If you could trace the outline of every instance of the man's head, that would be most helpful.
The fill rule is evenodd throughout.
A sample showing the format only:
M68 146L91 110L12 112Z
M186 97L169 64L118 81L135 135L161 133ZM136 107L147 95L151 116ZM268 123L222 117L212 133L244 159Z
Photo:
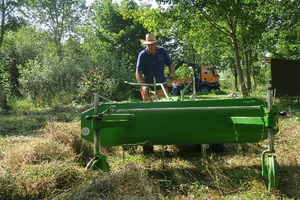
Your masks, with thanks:
M156 46L157 42L156 37L154 33L150 33L146 35L146 40L141 39L141 43L145 44L148 52L151 54L155 55L156 51Z
M140 39L141 43L148 45L146 44L152 44L157 43L156 37L154 33L148 33L150 34L146 34L146 40L142 39L141 40Z

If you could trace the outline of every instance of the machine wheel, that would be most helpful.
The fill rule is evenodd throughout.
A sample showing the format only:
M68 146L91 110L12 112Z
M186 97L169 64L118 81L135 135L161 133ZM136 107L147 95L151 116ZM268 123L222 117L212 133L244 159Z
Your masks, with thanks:
M222 153L223 152L225 147L224 144L210 144L209 147L210 150L215 153Z
M209 87L207 86L204 86L200 87L199 91L203 93L209 93L211 91Z
M110 171L110 168L107 162L106 156L104 154L100 154L98 155L91 160L89 162L86 167L86 169L90 169L97 170L101 169L101 170L106 172Z
M154 146L150 145L152 146L143 146L143 154L150 154L154 153Z
M267 165L268 169L268 190L270 191L278 189L278 182L279 184L278 177L278 163L275 156L273 155L272 155L268 157Z

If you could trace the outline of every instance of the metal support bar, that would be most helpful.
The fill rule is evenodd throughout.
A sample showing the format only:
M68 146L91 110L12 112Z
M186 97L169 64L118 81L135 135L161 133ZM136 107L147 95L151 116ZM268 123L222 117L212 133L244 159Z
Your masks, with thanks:
M269 126L268 129L268 150L263 151L262 156L262 174L263 176L267 176L267 170L265 164L265 155L268 153L275 153L274 146L274 128L271 126ZM268 111L267 116L270 117L270 115L272 112L272 97L271 93L272 89L271 85L268 86L267 97ZM268 120L268 124L270 124L269 121L269 119L266 120Z
M157 97L157 93L156 95L157 90L156 85L156 78L153 76L154 90L154 96L156 101Z
M183 90L180 90L181 101L185 100L184 99L184 95Z
M275 152L274 151L274 131L273 131L274 129L271 125L268 129L269 146L269 151ZM272 112L272 100L271 89L272 91L271 85L269 85L268 90L267 97L268 109L268 113L269 117Z
M195 76L193 76L193 92L192 99L195 100L196 98L196 91L195 80Z
M103 114L100 116L105 117L129 117L130 118L135 116L132 114Z
M167 146L162 145L162 167L164 170L165 166L165 161L164 163L165 155L165 147Z
M261 106L229 106L225 107L183 107L165 108L142 108L124 109L115 109L110 110L113 112L140 112L163 111L170 111L195 110L231 110L248 109L262 109Z
M100 153L100 130L94 130L94 154L96 155ZM98 108L99 100L98 93L94 93L94 115L98 115Z
M201 157L204 161L206 158L206 149L208 148L208 144L201 144Z
M127 81L123 81L126 83L131 85L142 86L153 86L154 88L155 94L156 96L156 86L160 86L162 89L164 93L166 98L167 98L168 101L170 101L170 99L164 87L164 84L167 84L167 82L161 83L148 84L146 83L132 83Z
M163 85L164 84L160 84L163 86L161 86L166 98L167 98L168 101L170 101L170 99Z

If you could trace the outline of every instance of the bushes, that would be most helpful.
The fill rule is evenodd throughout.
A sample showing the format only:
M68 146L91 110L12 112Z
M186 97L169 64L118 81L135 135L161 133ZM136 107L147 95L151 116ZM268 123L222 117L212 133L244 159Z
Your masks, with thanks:
M39 62L35 60L31 60L27 62L26 66L20 70L21 74L21 78L19 80L21 87L21 91L23 95L28 97L35 102L42 104L51 104L54 97L63 93L68 94L71 96L75 94L77 83L83 71L83 69L77 64L71 61L62 62L58 62L58 60L49 58L49 60L47 60L43 63L39 63Z
M78 90L79 94L79 98L84 101L89 102L93 98L92 94L96 92L100 93L100 95L110 99L115 91L116 93L118 83L117 82L114 78L110 77L109 78L109 73L107 69L98 66L82 76L80 81L78 85L79 89Z
M60 62L55 58L50 57L42 62L40 62L33 60L28 61L25 67L20 67L21 77L19 80L21 87L21 93L32 101L37 105L43 106L48 105L62 105L69 104L76 99L80 102L90 102L93 92L97 92L102 96L106 98L118 101L125 100L132 97L134 98L134 94L130 94L130 90L133 86L126 85L124 81L134 81L134 73L126 66L126 62L121 62L116 60L112 57L106 58L101 58L97 61L92 61L87 58L77 61L67 59L62 62Z

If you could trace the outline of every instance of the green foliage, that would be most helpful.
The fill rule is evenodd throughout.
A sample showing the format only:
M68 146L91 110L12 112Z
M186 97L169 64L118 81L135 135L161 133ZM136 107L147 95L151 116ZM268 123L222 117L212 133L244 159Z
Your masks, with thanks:
M192 61L203 64L213 64L220 67L219 70L230 70L239 82L240 86L247 83L248 89L252 89L252 85L260 84L260 78L264 71L258 69L263 65L254 65L258 62L262 63L260 58L268 52L281 52L290 58L298 57L295 53L299 45L287 42L289 37L292 41L298 41L296 32L299 33L296 19L299 12L299 3L286 1L279 1L275 3L271 1L231 1L225 0L219 1L181 1L175 0L169 1L163 0L159 0L158 3L167 3L171 5L159 17L152 25L159 24L159 27L173 31L178 31L177 39L180 39L183 43L183 57L188 58ZM276 40L280 29L283 28L280 35L280 40ZM265 34L269 36L267 40L262 37ZM274 31L270 30L270 27L276 27ZM233 82L236 86L237 81ZM270 40L270 44L266 45ZM292 31L291 34L286 34ZM172 23L167 22L172 21Z
M107 99L116 101L120 101L127 100L132 98L134 99L136 98L136 94L133 87L124 83L126 81L133 82L135 79L134 74L129 68L126 61L123 60L119 61L114 58L110 58L104 59L99 58L99 60L95 62L96 67L92 68L81 76L80 80L78 84L78 90L79 100L83 100L85 102L90 102L92 99L94 91L95 92Z
M176 79L182 79L191 77L193 73L193 70L188 68L187 66L186 68L186 64L182 64L184 65L180 67L175 71ZM169 69L167 68L165 68L165 75L167 76L169 73ZM175 64L176 66L176 63Z
M165 47L170 54L175 64L180 60L184 60L202 65L216 65L221 73L221 87L237 90L236 84L241 77L237 70L237 64L241 64L241 70L248 86L252 85L252 92L268 83L270 73L269 66L264 64L261 57L268 55L279 58L299 59L299 23L298 16L300 3L296 1L250 1L246 0L236 1L223 0L201 1L158 0L157 3L168 3L168 7L161 5L157 8L153 9L149 3L124 0L117 3L111 0L95 1L87 8L84 0L68 1L40 0L36 1L28 1L26 13L32 17L25 22L24 1L6 0L2 2L1 12L6 14L0 27L1 34L0 80L2 84L1 93L5 92L8 99L13 105L15 96L20 96L20 91L24 98L33 99L32 103L42 105L51 103L57 105L71 102L78 96L77 87L82 75L97 66L101 66L107 70L107 77L115 87L105 86L108 91L103 93L113 100L122 100L139 96L134 88L124 84L124 81L135 81L134 72L138 53L145 47L139 41L150 31L154 31L159 39L159 44ZM180 68L177 72L177 78L189 77L189 70ZM233 48L232 39L235 39L237 46ZM240 50L234 55L233 50ZM52 55L58 55L57 59Z
M117 60L126 59L131 69L135 68L137 57L142 48L140 41L141 38L145 37L147 31L142 24L133 18L128 14L138 9L137 3L133 1L122 1L120 6L116 3L114 3L110 0L103 1L98 1L94 2L93 7L93 12L91 15L94 25L92 28L96 34L96 43L95 49L96 49L100 52L105 52L115 56Z
M83 71L82 67L77 63L71 60L62 63L53 57L52 59L46 60L42 63L34 60L29 60L24 68L20 67L20 71L22 75L20 79L21 91L23 95L28 97L42 106L51 104L53 98L57 95L65 94L70 96L74 95L79 78ZM69 102L61 102L64 103L71 103Z
M76 33L76 29L82 24L86 14L87 9L85 5L85 1L83 0L62 1L50 0L39 0L37 1L32 1L31 6L32 12L30 13L35 22L40 24L46 26L46 29L52 40L53 44L56 48L56 54L59 58L60 62L63 58L63 42L71 35Z
M176 78L180 79L187 78L191 77L193 73L194 72L190 69L186 67L181 67L177 69L176 72Z
M33 101L28 101L28 99L22 99L14 97L11 97L8 102L8 104L12 109L17 111L18 110L31 110L36 108L36 106Z
M97 93L106 98L109 99L111 98L113 94L117 89L117 84L115 79L111 78L108 77L108 70L102 67L98 66L83 75L78 85L79 85L79 89L78 90L80 99L86 102L92 102L93 97L93 93Z
M19 28L26 25L28 23L24 20L23 16L24 17L22 10L24 8L25 2L24 0L17 0L19 1L11 0L2 0L0 4L0 17L1 21L0 26L0 51L2 48L2 44L4 43L5 37L6 32L10 30L16 31Z
M5 91L8 97L8 101L12 96L19 96L19 89L18 91L20 73L18 69L18 65L20 66L24 66L28 60L32 60L37 58L37 56L43 56L43 53L47 52L43 51L45 47L40 44L41 40L38 41L37 39L41 39L44 36L42 32L35 31L34 27L28 26L19 29L15 32L11 31L7 32L5 42L1 53L2 57L0 59L0 67L3 71L3 75L0 80L3 80Z
M261 12L263 17L268 19L268 30L263 34L264 38L263 42L264 48L268 50L272 57L290 59L300 59L299 52L299 37L300 39L299 30L299 21L300 1L278 1L276 2L270 2L264 6L261 7ZM272 10L272 12L269 11Z

